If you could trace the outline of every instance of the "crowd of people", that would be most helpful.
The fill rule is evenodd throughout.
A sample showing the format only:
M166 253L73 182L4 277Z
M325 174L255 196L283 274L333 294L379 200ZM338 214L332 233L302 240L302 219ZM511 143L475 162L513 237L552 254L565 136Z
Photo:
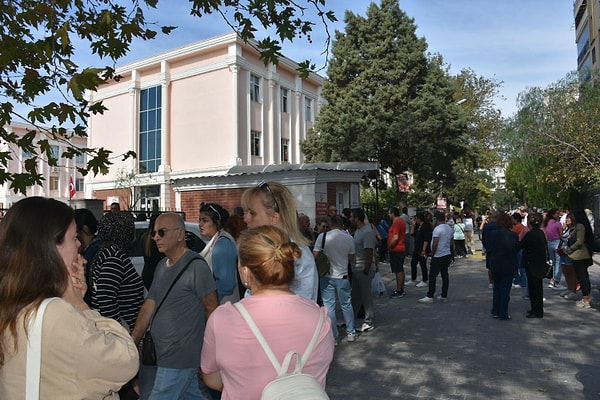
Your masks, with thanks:
M87 209L74 210L59 201L34 196L20 201L8 210L0 227L0 398L21 398L31 379L37 380L45 398L113 398L117 393L124 399L222 399L257 398L278 373L240 307L248 313L279 362L295 350L303 373L311 375L325 389L327 373L340 337L355 343L359 334L374 330L376 316L371 286L379 264L388 260L396 283L390 299L404 298L407 285L428 289L418 303L447 302L450 287L449 270L455 259L476 254L474 235L480 231L492 295L491 317L508 321L511 288L526 287L531 306L526 318L543 318L543 281L549 277L548 286L583 309L592 307L588 270L593 252L593 225L583 210L571 212L552 208L542 215L534 211L489 212L479 221L470 209L454 213L420 211L409 217L407 208L390 207L386 216L379 212L371 222L362 208L338 210L332 205L312 229L309 216L298 212L291 191L277 182L264 182L243 192L241 206L230 213L218 203L202 203L199 207L199 228L207 243L200 253L187 248L183 216L173 213L153 215L143 239L145 264L141 277L135 270L126 252L136 233L132 214L114 207L99 220ZM41 369L31 377L29 344L39 317L41 321ZM140 362L141 343L152 347L155 360ZM328 268L319 272L316 260L325 255ZM338 325L335 308L339 302L344 322ZM404 263L410 257L410 277L405 276ZM314 345L314 350L306 360L300 354ZM437 292L438 275L443 283Z

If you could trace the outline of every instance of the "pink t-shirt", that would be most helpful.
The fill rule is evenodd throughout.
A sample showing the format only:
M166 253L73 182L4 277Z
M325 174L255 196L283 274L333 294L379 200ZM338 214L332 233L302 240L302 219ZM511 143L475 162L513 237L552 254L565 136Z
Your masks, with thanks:
M214 310L207 322L202 353L201 368L204 373L220 372L224 387L222 395L222 400L235 399L258 399L267 383L276 378L277 374L264 351L238 310L229 302ZM327 317L326 308L319 308L317 304L299 296L282 294L269 296L252 296L241 300L280 362L290 350L296 350L303 354L313 335L319 319L319 311ZM329 318L325 318L323 328L313 352L303 368L303 372L314 376L325 387L326 375L334 354L334 342ZM291 370L296 365L292 362Z

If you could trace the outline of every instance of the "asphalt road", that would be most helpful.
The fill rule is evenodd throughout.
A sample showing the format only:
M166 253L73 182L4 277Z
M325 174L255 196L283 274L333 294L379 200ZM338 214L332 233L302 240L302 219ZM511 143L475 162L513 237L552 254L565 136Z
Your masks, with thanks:
M447 303L421 304L416 301L426 294L427 288L407 287L405 298L390 299L389 295L396 285L388 263L380 266L388 291L384 297L376 297L375 330L361 334L356 342L349 343L342 339L336 350L327 383L327 391L332 399L563 399L600 399L600 314L598 309L578 309L573 301L567 301L558 296L559 291L545 288L544 319L525 319L530 302L522 299L527 289L512 289L509 310L512 321L491 319L491 295L483 258L479 255L459 260L450 270L450 286ZM590 270L594 298L600 301L600 256ZM405 272L410 270L410 259L405 261ZM438 293L441 288L441 278L438 277ZM338 323L344 322L339 314Z

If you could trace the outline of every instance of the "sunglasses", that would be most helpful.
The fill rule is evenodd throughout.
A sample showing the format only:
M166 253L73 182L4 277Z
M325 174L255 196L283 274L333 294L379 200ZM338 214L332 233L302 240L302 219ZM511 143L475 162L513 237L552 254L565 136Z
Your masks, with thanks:
M261 189L266 188L270 194L274 202L276 212L280 212L280 208L275 196L273 192L267 183L267 182L264 181L258 184L260 185L256 186Z
M168 231L176 230L180 230L182 228L162 228L160 229L151 231L151 237L155 237L155 236L157 233L159 237L164 237L165 233Z

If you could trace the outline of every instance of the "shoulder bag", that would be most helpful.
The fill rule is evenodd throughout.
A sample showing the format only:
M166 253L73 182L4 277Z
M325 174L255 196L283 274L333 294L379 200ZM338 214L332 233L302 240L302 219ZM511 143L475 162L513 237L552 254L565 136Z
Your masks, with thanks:
M324 232L321 247L321 251L316 259L316 263L318 271L319 277L324 277L329 273L331 265L329 260L327 256L325 255L324 250L326 236L327 232Z
M43 318L47 305L52 301L59 297L53 297L44 299L29 322L28 333L27 351L26 356L26 377L25 400L38 400L40 392L41 364L41 353L42 331Z
M187 263L178 274L175 278L171 284L160 302L156 308L154 312L147 331L144 336L142 343L142 364L147 365L157 365L157 361L155 347L151 333L151 327L154 319L158 311L164 302L171 290L193 260L200 259L202 258L198 257L194 257L187 262Z

